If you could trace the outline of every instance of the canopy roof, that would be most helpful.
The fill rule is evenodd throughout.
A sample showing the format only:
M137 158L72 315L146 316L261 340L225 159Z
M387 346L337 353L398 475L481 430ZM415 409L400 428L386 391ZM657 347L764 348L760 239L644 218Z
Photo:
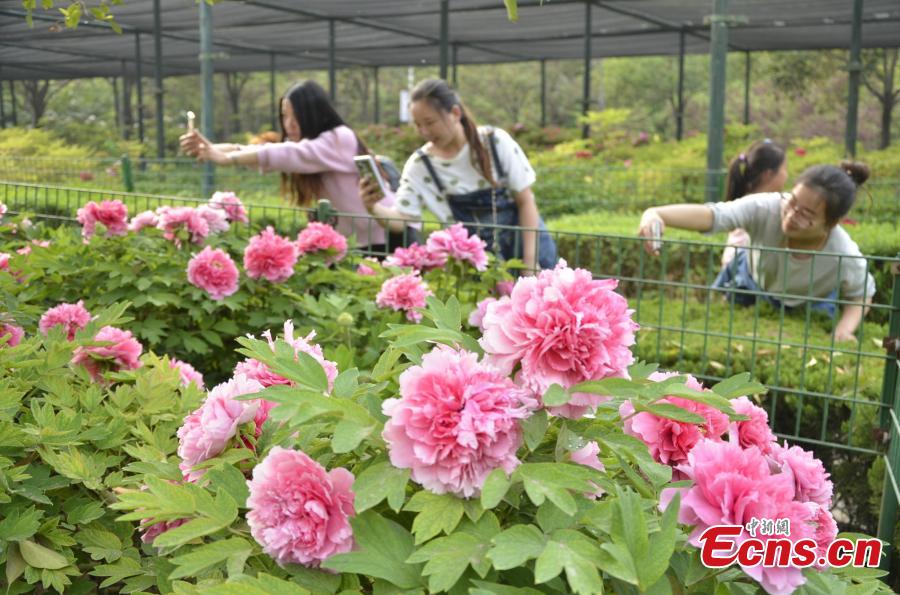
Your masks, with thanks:
M216 72L225 72L280 70L328 69L330 20L334 21L335 67L438 65L440 60L441 0L223 0L212 6ZM67 29L51 13L35 10L33 29L26 25L21 0L0 0L0 79L10 80L134 75L139 38L143 77L152 75L154 60L154 1L129 0L111 9L125 33L117 35L104 25L86 21L75 30ZM586 2L580 0L519 0L519 22L509 22L502 0L450 0L448 36L457 64L477 64L533 60L583 58L585 50ZM682 30L686 53L708 52L708 27L704 18L712 12L712 0L599 0L591 2L591 55L597 57L678 54ZM729 49L736 51L802 50L849 48L853 0L742 0L730 2ZM161 0L162 50L165 77L200 72L197 0ZM863 47L900 47L900 0L864 0L862 34Z

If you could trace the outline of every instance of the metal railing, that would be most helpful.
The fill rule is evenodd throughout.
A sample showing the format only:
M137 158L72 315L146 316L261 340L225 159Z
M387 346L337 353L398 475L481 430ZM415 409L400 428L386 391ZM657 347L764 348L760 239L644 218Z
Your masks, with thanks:
M632 211L663 203L705 201L708 178L706 170L701 168L656 168L640 166L603 165L575 160L571 164L547 166L534 165L538 175L534 188L544 218L596 209ZM193 197L201 195L203 168L195 159L171 158L164 159L98 158L93 157L49 158L34 156L0 156L0 180L112 190ZM900 222L900 178L874 177L864 186L852 216L872 221ZM262 174L249 168L216 168L216 188L247 194L278 197L279 175L275 173Z
M839 311L858 302L838 295L815 295L810 282L805 290L758 291L713 289L711 285L721 268L722 243L663 238L659 256L647 253L644 240L633 236L552 231L560 255L569 265L590 270L596 277L619 279L619 291L627 297L641 328L634 354L643 360L660 362L661 367L690 373L708 384L740 372L748 372L769 388L760 401L777 436L815 448L831 472L838 488L835 504L853 518L868 503L853 502L847 491L866 483L871 462L880 457L886 466L879 532L881 539L892 540L900 494L900 439L900 393L896 343L900 342L900 256L850 255L758 248L759 257L780 259L807 258L813 271L816 263L828 260L839 278L854 267L875 280L875 292L862 298L872 301L854 342L837 340L835 320L815 308L829 303ZM77 208L90 200L121 199L132 214L167 204L202 204L201 199L0 182L0 200L15 212L27 212L56 221L72 222ZM360 220L371 230L380 225L371 216L333 212L326 200L314 210L246 204L251 222L234 230L245 238L268 223L283 233L294 233L310 219L351 222ZM483 225L514 231L519 245L524 228ZM739 297L757 298L751 306L738 306ZM425 223L422 236L437 225Z

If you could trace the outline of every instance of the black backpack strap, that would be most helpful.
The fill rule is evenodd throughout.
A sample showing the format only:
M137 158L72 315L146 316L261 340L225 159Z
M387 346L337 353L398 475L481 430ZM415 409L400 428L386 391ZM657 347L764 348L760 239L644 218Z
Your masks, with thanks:
M445 191L444 186L439 177L428 155L423 150L419 149L416 152L423 161L431 176L440 193L444 195Z
M506 174L502 166L496 146L495 136L493 127L488 133L489 145L496 169L500 180L506 180Z

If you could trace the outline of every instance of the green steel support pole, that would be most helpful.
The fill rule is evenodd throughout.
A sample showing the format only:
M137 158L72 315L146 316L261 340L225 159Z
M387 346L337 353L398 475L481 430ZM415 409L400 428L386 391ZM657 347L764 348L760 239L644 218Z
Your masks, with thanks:
M125 114L132 114L130 97L130 93L127 93L128 81L127 83L128 74L125 60L121 60L122 70L122 107L121 118L123 138L128 139L131 137L131 128L132 122L126 122Z
M273 51L270 55L270 73L269 81L270 103L271 130L279 130L278 117L278 110L276 92L276 56Z
M18 125L17 114L17 102L15 92L15 88L14 81L10 79L9 84L11 100L11 107L12 105L11 114L13 127L16 127Z
M546 127L547 123L546 114L546 59L540 59L540 116L541 127Z
M379 67L375 66L373 69L374 81L374 123L379 125L380 121L380 100L379 77Z
M162 44L161 35L161 17L160 0L153 0L154 22L155 78L155 90L154 88L156 112L155 116L156 124L157 157L161 159L165 156L164 113L163 86Z
M2 83L0 83L0 129L6 129L6 121L4 101L4 95Z
M138 136L139 140L142 145L145 139L143 94L142 79L143 75L142 66L141 48L140 37L140 33L135 33L136 84L137 106L138 130Z
M336 52L335 37L335 23L334 19L329 19L329 50L328 54L329 58L329 91L332 102L336 101L337 97L336 68L335 59Z
M846 154L851 157L856 155L856 149L858 118L859 90L862 67L861 63L862 23L863 0L853 0L853 16L851 34L850 59L848 67L849 72L848 83L848 100L846 126L845 149Z
M684 103L684 77L685 55L685 30L679 31L679 49L678 72L677 95L676 133L676 140L681 141L683 137Z
M743 122L746 126L750 121L750 93L751 71L751 55L749 51L745 51L745 68L744 91L744 103Z
M440 7L440 27L439 50L440 79L447 80L448 76L449 48L449 0L441 0Z
M455 89L458 88L458 46L455 42L452 45L452 85Z
M896 356L886 359L883 381L882 396L881 428L887 431L890 439L881 504L877 537L888 544L886 555L882 558L881 569L889 572L891 555L889 546L894 540L894 529L897 519L898 500L891 477L892 473L895 480L900 480L900 436L891 419L891 412L900 417L900 374L898 368L900 361ZM888 336L895 339L900 337L900 263L894 263L892 267L893 283L891 305L888 327Z
M592 25L591 8L592 4L591 0L585 1L585 24L584 47L583 84L582 111L582 115L586 117L588 113L590 105L591 73L591 45ZM588 138L590 135L590 127L586 122L582 129L582 138Z
M202 94L201 131L207 138L213 138L214 116L214 93L213 38L213 23L212 6L205 1L201 0L199 4L200 63ZM214 164L210 162L205 162L203 168L202 192L204 196L211 196L215 185L215 173Z
M711 37L710 44L710 85L709 116L707 146L707 166L706 199L709 203L721 199L724 176L723 165L725 95L727 54L728 45L727 16L729 0L713 0L713 13L710 18Z
M122 170L122 175L125 192L134 192L135 187L134 183L132 163L128 154L123 154L121 158Z

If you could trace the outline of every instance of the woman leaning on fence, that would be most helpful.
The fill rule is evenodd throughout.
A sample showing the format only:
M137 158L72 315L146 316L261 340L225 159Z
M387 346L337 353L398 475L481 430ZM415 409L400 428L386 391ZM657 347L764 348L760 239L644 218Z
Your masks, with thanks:
M835 341L855 340L855 332L872 300L875 289L874 279L867 271L867 262L856 244L839 224L855 202L858 188L869 177L869 168L864 164L845 161L839 167L824 165L810 167L801 174L791 192L773 192L752 194L730 202L672 205L648 208L642 215L638 235L649 238L662 233L666 226L711 233L743 228L750 234L750 247L738 249L734 259L723 267L713 284L716 289L745 291L730 293L735 302L744 305L752 304L758 295L778 308L782 305L789 309L808 304L814 309L836 316L838 293L842 300L856 302L844 306L834 331ZM760 248L785 248L804 251L800 253L760 250ZM647 250L658 253L659 247L648 241Z
M535 174L524 152L508 133L498 128L478 126L456 92L443 80L432 79L420 82L412 92L410 111L418 133L427 142L408 159L403 170L393 207L378 202L377 184L367 179L361 185L361 195L369 211L378 217L381 224L396 230L402 229L403 220L420 220L423 208L429 210L443 223L456 220L481 237L489 248L505 259L522 258L527 269L552 268L556 263L556 246L539 215L531 187L535 180ZM502 229L495 235L495 225L528 227L534 231Z
M282 191L293 205L304 207L312 205L320 198L328 198L338 212L361 215L357 218L338 218L337 229L345 235L355 234L359 244L375 251L385 251L385 233L378 225L372 224L359 195L359 175L352 157L369 153L368 148L336 111L323 88L314 81L309 80L293 85L282 97L280 105L282 132L281 141L252 146L211 142L195 130L180 137L180 146L185 153L221 166L243 165L257 167L262 171L280 171L282 176ZM393 195L382 199L383 204L390 205Z

